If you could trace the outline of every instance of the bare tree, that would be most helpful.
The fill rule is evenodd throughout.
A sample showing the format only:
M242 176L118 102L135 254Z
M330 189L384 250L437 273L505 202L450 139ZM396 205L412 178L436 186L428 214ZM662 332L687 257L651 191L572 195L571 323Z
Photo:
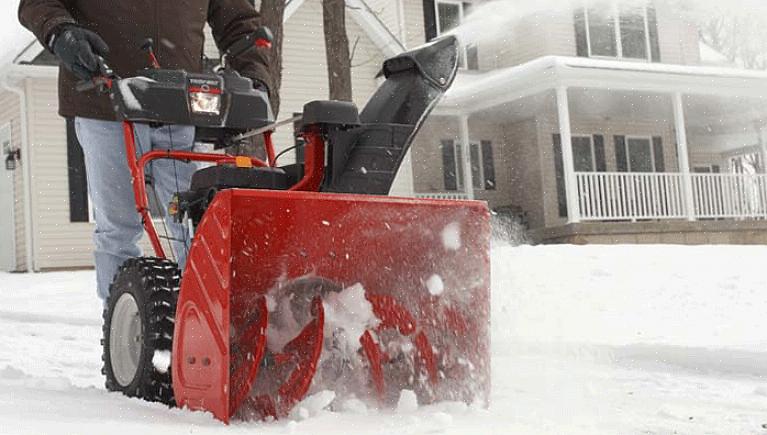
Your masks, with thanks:
M271 29L274 35L271 53L269 60L269 70L272 81L272 93L271 100L272 106L275 116L278 115L280 107L280 99L279 95L281 86L283 65L282 58L282 52L284 37L283 25L286 0L261 0L260 12L262 17L262 23Z
M329 97L331 100L352 101L351 63L351 58L346 27L346 21L345 0L323 0L323 19L329 87Z
M767 26L767 18L761 14L736 14L720 13L703 20L700 24L700 35L702 40L716 50L723 54L730 62L749 69L767 69L767 34L764 30Z

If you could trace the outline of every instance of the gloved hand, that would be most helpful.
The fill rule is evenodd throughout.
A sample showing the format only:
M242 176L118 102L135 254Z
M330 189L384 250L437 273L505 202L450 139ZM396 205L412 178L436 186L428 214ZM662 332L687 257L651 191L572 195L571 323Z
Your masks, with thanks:
M99 56L105 56L109 53L109 49L105 41L97 34L91 31L75 25L66 25L57 31L50 42L49 47L57 56L62 62L65 67L83 80L89 80L99 72Z
M269 90L268 85L264 82L258 79L252 79L253 83L253 87L254 89L262 91L268 94Z

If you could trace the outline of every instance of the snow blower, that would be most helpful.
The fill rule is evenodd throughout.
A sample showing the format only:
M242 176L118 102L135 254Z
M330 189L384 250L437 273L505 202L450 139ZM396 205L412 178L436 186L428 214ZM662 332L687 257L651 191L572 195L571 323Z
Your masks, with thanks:
M120 79L103 63L101 74L83 87L97 87L108 93L122 122L137 208L155 256L128 260L115 276L104 316L104 371L107 389L148 400L210 412L219 420L285 418L308 395L327 390L381 407L395 405L403 390L413 391L421 404L450 400L487 404L490 384L489 333L489 211L483 202L395 198L386 196L408 148L427 115L454 80L457 68L458 41L450 36L384 62L382 73L386 79L360 114L351 102L317 101L306 104L300 122L303 156L296 164L279 166L272 139L274 124L266 95L223 63L214 73L196 74L154 66L131 78ZM169 245L157 231L150 208L145 167L157 158L206 163L168 206L168 217L186 225L192 238L183 273L168 254ZM263 135L266 159L207 152L150 151L136 159L135 123L196 125L198 141L223 149L255 135ZM270 46L269 31L261 30L229 50L223 58L230 59L249 49Z

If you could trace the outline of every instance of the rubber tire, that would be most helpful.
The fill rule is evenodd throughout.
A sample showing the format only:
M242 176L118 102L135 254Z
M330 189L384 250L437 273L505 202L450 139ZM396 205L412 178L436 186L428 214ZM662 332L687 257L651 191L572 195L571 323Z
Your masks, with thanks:
M102 371L106 378L106 390L122 393L127 396L140 398L152 402L158 402L175 407L172 385L172 376L170 367L166 373L162 373L156 369L152 361L156 350L164 350L172 352L176 308L179 294L180 272L175 263L164 259L154 258L134 258L126 261L119 269L110 287L110 294L103 315L103 337L101 341L103 348L102 360L104 364ZM113 372L111 360L110 343L111 320L118 300L124 293L130 293L136 302L142 323L142 345L136 374L132 382L124 387L118 382Z

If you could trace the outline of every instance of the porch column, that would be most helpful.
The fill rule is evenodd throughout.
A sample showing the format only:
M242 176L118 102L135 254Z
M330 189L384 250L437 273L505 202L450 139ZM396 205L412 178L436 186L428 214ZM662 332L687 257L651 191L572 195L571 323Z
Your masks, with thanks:
M474 194L471 161L471 149L469 131L468 115L460 115L459 128L462 146L461 158L461 162L459 162L463 168L463 178L465 194L469 200L474 200Z
M762 124L758 127L758 140L760 147L761 152L762 170L762 174L767 174L767 132Z
M688 221L696 221L693 193L693 186L690 168L689 159L685 117L682 94L678 92L673 94L673 103L678 155L679 164L679 168L683 176L683 190L685 209Z
M577 181L574 169L574 159L572 149L572 135L570 119L568 92L567 87L561 86L556 89L556 97L558 109L559 129L560 130L566 198L568 215L568 223L579 223L581 219L579 204L579 198L577 186Z

